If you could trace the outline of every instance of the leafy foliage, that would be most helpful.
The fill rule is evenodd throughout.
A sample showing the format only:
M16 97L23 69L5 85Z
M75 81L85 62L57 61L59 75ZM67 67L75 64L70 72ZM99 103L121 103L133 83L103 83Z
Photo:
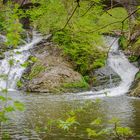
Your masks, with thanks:
M18 80L16 84L18 88L21 88L23 85L22 81L20 80Z
M128 44L128 41L125 36L120 36L119 41L119 45L123 50L127 48Z
M112 33L116 31L117 33L117 31L121 31L122 29L122 23L121 23L128 15L127 11L125 11L127 10L121 7L117 7L119 8L113 8L109 10L106 12L104 12L99 21L99 26L102 27L106 25L108 25L108 26L104 28L99 32L104 33ZM126 20L124 24L123 31L126 31L124 32L128 31L128 20ZM117 14L120 13L122 14Z
M33 79L32 78L37 76L38 74L46 69L47 68L39 63L37 64L35 64L32 69L30 74L29 75L29 79Z
M66 119L66 121L59 120L58 123L58 127L66 131L69 131L72 126L76 124L80 124L77 122L75 117L68 117L70 118Z
M90 73L93 69L98 68L104 65L105 61L105 53L98 49L96 46L98 43L96 45L96 42L94 44L93 40L95 41L90 35L89 39L87 35L87 37L85 37L84 33L82 37L82 34L74 34L67 31L60 31L62 32L57 32L54 36L53 41L59 44L60 48L62 48L64 55L68 56L71 61L75 64L75 69L84 75L86 75ZM102 39L101 37L100 39Z
M19 7L19 5L15 4L9 3L5 6L0 3L0 32L5 32L7 39L6 44L9 48L10 46L17 47L20 42L21 34L23 30L21 23L19 22L22 17L26 16L30 18L33 27L38 29L41 33L45 34L52 33L53 35L52 40L62 49L63 55L69 59L74 65L76 70L86 77L91 74L92 76L92 71L95 69L103 66L106 58L106 52L103 48L104 46L103 44L102 33L111 33L115 31L122 30L122 24L121 22L127 15L126 11L122 8L113 8L104 13L104 5L102 5L102 0L82 1L80 2L80 6L76 10L77 3L70 0L67 1L63 0L32 0L33 3L39 2L40 6L27 10L25 14ZM96 137L104 135L113 134L113 136L121 139L133 137L133 133L131 129L127 127L121 127L118 120L116 119L111 120L114 129L110 131L102 128L102 119L98 118L89 124L95 128L87 128L86 131L89 137ZM7 105L7 101L12 99L7 97L8 93L8 89L3 87L2 91L4 95L0 96L0 100L5 104L1 107L0 116L0 122L5 122L8 120L7 113L12 112L16 110L23 111L24 109L24 105L18 101L14 101L12 106ZM80 125L77 120L77 112L84 112L84 108L79 108L76 113L72 111L70 116L64 120L57 121L58 127L63 130L68 131L76 125ZM30 80L41 72L45 70L44 66L40 65L35 65L29 77ZM22 66L27 68L28 65L37 61L35 57L30 60L33 62L25 62ZM126 43L126 39L122 36L120 40L123 47L125 48ZM124 24L123 30L128 31L128 20L126 20ZM68 86L86 86L85 80L82 85L78 83L71 85L65 85ZM10 67L14 65L14 61L12 58L9 62ZM136 48L139 48L139 38L136 43ZM4 78L7 80L8 75L0 76L0 78ZM93 3L95 5L88 11L87 11ZM105 28L101 28L106 24L110 25ZM19 80L17 83L18 86L22 86ZM48 124L52 125L54 121L50 121ZM44 127L44 130L47 131L49 127ZM75 13L72 15L71 11L74 11L75 8ZM117 14L121 12L123 14ZM36 130L40 130L37 127ZM99 129L95 127L101 128ZM111 23L114 22L114 24Z
M104 66L107 52L103 51L105 49L100 49L104 47L103 43L102 34L103 33L111 32L115 30L121 30L122 25L121 22L127 15L127 11L122 8L114 8L104 13L104 6L101 0L87 1L81 1L80 6L75 10L77 3L73 1L53 0L49 0L47 1L43 0L39 1L33 0L33 2L39 2L40 6L39 6L27 11L27 14L31 19L33 26L37 27L41 32L45 34L49 33L53 33L53 41L59 45L62 50L64 55L68 57L70 61L74 64L76 70L80 72L84 76L89 74L95 69ZM113 22L118 22L113 25L105 28L101 30L98 30L99 29L106 24L112 23ZM124 25L124 29L127 30L128 28L127 20ZM75 11L73 14L73 16L71 11ZM118 14L119 11L123 14ZM90 6L93 4L95 6ZM94 30L97 30L95 33Z
M21 19L22 15L23 17L23 12L20 8L19 10L19 6L18 4L14 4L14 6L11 2L7 2L9 3L5 6L4 5L0 5L1 9L0 10L1 14L2 12L0 20L0 25L1 31L4 31L6 35L7 39L6 44L8 46L12 46L17 47L17 46L20 42L21 34L23 31L22 25L19 21L19 15Z
M61 28L64 23L65 22L67 17L66 15L66 11L64 7L64 6L60 0L41 0L39 1L33 0L33 3L37 2L41 5L38 7L36 7L32 9L27 11L26 13L30 18L32 22L33 26L37 27L41 32L46 34L47 33L51 31L53 31Z

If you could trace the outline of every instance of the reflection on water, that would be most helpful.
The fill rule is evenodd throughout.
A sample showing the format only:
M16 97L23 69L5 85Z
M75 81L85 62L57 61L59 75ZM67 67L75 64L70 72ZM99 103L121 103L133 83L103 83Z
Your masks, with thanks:
M37 129L46 125L49 119L53 119L55 120L60 118L65 117L66 112L79 108L83 107L87 101L88 100L81 100L83 99L78 100L78 96L72 95L68 95L66 99L65 96L61 95L57 95L37 94L28 94L16 93L10 93L10 95L12 95L14 99L19 100L20 100L25 103L26 107L26 111L22 112L15 112L17 113L12 115L12 121L11 125L4 125L2 129L9 132L13 135L13 139L17 139L26 140L30 139L35 140L43 139L46 140L83 140L87 139L87 137L85 131L87 127L88 127L90 122L99 117L103 118L104 122L106 122L113 117L118 117L121 121L123 126L127 126L133 129L136 134L140 136L140 100L138 99L133 99L126 96L110 97L105 97L101 99L102 101L98 104L92 104L85 110L87 111L80 114L79 115L80 127L79 125L78 130L79 134L73 135L64 134L55 128L51 128L53 133L46 135L45 132L37 131ZM105 123L106 127L108 124ZM136 139L139 140L140 138L140 137ZM77 100L72 100L73 98Z

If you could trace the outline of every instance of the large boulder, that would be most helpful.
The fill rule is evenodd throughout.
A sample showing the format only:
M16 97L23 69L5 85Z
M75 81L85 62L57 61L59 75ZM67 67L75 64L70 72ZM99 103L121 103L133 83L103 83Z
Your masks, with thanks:
M114 72L112 68L108 66L105 66L105 67L98 69L94 72L94 87L91 89L94 91L98 91L106 88L110 88L118 86L121 80L121 79L118 75L118 74Z
M32 50L32 54L36 56L38 60L30 67L26 70L22 77L23 86L25 90L33 92L41 92L54 93L73 92L77 92L88 88L88 84L84 81L82 75L75 71L73 69L72 65L65 58L61 56L61 52L59 48L50 43L46 43L48 44L39 45L36 49Z

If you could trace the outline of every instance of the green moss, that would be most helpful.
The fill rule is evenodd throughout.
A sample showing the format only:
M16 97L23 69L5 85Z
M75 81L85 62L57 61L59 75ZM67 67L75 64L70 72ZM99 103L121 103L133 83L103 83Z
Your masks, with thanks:
M25 68L26 68L31 64L29 63L31 62L27 61L22 64L20 65Z
M68 83L63 84L63 87L67 89L67 88L70 89L76 88L79 89L88 89L89 87L88 83L84 80L84 77L82 80L78 82Z
M30 56L29 58L29 62L30 60L33 64L34 63L38 61L38 58L33 56Z
M140 79L140 70L136 75L136 79Z
M26 68L31 64L37 62L38 60L36 57L32 56L30 56L29 59L22 64L21 65L21 66Z

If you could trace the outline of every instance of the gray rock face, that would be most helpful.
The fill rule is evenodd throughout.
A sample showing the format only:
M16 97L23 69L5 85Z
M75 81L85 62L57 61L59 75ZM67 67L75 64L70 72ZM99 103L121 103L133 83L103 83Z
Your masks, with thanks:
M104 67L99 69L95 71L95 78L96 82L94 83L94 87L91 89L94 91L100 90L102 89L114 87L118 85L119 85L119 84L121 80L119 76L113 71L111 67L107 66Z

